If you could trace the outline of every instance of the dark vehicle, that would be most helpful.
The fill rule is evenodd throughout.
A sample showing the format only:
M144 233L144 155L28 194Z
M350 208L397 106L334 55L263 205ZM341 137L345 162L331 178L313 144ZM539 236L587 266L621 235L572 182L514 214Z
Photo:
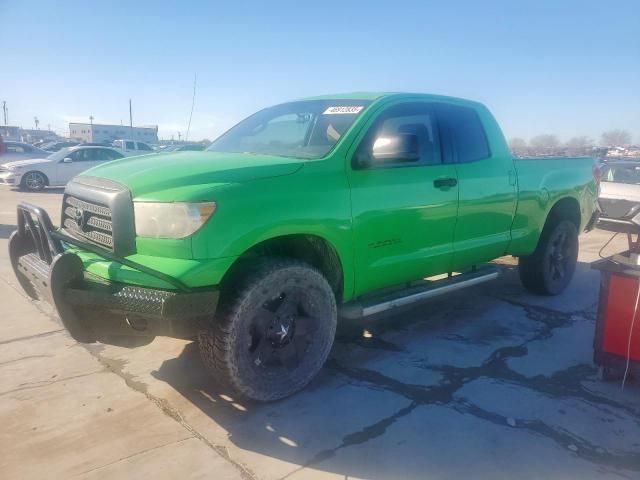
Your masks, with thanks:
M76 146L81 143L74 141L54 141L56 142L51 142L47 144L41 145L43 146L39 147L48 152L57 152L63 148Z

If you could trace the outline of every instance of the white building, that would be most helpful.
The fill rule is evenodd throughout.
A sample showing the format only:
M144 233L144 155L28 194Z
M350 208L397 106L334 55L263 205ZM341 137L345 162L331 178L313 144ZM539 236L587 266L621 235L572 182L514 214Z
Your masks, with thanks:
M141 141L147 143L158 143L158 126L138 127L132 127L120 125L111 125L83 123L69 123L69 134L70 138L80 141L92 143L110 142L119 139L129 139Z

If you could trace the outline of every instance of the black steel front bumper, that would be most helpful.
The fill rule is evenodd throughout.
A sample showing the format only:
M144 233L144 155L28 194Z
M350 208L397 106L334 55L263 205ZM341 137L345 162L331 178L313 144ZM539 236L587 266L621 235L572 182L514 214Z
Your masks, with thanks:
M29 203L20 203L17 208L18 218L18 228L9 238L9 254L16 277L27 294L36 299L44 299L55 307L65 327L76 340L83 342L101 341L107 343L120 343L126 337L151 338L158 335L186 338L192 337L215 312L219 295L216 289L192 289L173 277L116 256L100 248L64 234L54 228L46 211ZM87 274L79 255L64 249L65 244L74 245L97 254L107 259L136 269L173 285L175 289L162 290L112 282Z

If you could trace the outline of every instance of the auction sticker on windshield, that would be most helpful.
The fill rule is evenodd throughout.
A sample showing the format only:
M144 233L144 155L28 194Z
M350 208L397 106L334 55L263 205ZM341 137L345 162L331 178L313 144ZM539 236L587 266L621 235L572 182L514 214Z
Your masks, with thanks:
M333 106L326 109L323 113L324 115L333 114L357 114L365 107L361 106Z

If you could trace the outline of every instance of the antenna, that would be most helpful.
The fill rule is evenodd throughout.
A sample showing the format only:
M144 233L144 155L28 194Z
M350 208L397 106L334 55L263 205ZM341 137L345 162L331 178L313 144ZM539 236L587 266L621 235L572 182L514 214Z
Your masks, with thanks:
M133 138L133 134L132 117L132 102L130 98L129 101L129 105L130 123L130 137Z
M185 140L186 141L188 140L191 122L192 120L192 116L194 109L196 91L197 73L194 74L193 92L191 109L188 124Z

